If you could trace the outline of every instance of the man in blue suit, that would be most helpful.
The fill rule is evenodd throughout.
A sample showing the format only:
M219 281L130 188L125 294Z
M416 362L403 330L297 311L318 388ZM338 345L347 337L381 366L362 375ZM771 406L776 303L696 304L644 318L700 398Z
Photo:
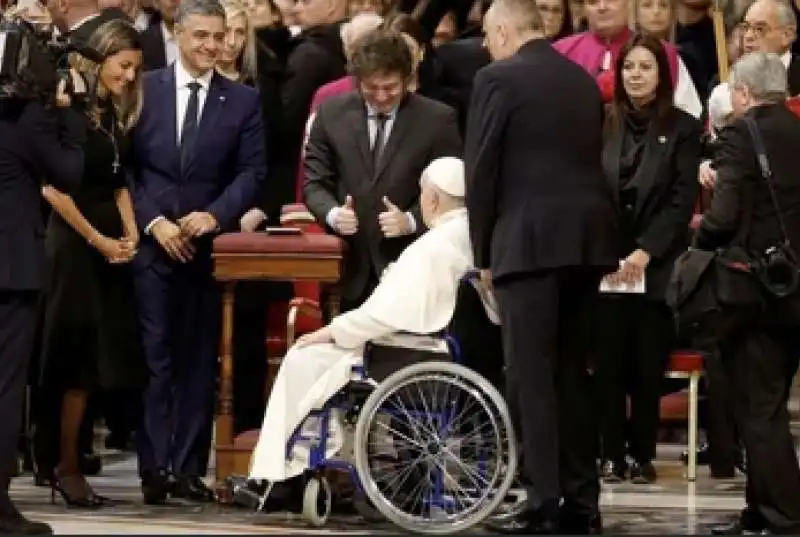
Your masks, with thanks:
M139 467L145 504L163 503L168 495L195 501L213 501L213 494L201 479L206 473L211 442L216 382L219 298L212 273L212 238L216 233L236 227L239 218L252 204L266 171L262 123L257 92L214 73L214 65L225 36L225 13L218 0L182 0L176 17L175 32L179 48L178 60L164 69L148 72L144 78L144 102L141 117L132 137L134 210L143 235L134 264L134 277L144 349L150 377L144 395L144 422L138 438Z

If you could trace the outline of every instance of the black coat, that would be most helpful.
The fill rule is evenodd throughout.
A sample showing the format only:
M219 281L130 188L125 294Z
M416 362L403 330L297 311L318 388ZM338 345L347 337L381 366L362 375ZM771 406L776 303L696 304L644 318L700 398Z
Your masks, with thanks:
M694 244L697 248L709 250L727 246L733 241L743 223L743 216L748 203L753 203L750 227L745 247L756 256L783 240L767 184L762 177L751 136L744 121L740 118L721 131L714 162L717 173L717 181L709 209L704 213L702 223L695 235ZM797 172L797 149L800 145L800 119L782 104L757 106L746 113L758 125L773 175L773 182L781 212L784 217L789 241L797 248L800 243L800 176ZM800 324L800 303L786 305L790 311L782 310L775 316L785 322Z
M697 172L701 159L702 124L691 115L673 107L671 117L660 123L651 122L644 135L643 150L638 166L627 184L633 203L620 203L620 160L626 124L623 120L607 139L603 152L603 166L615 199L619 217L632 221L632 242L652 256L646 272L646 293L648 297L662 300L676 258L689 246L689 225L699 193ZM629 255L631 251L619 251L620 257Z
M344 299L355 300L365 292L371 269L377 277L388 264L396 259L402 251L415 237L384 238L378 223L378 215L385 210L381 200L385 195L402 210L414 212L418 234L425 229L419 211L419 179L424 168L434 159L445 156L460 156L462 148L454 111L445 105L415 94L409 94L398 110L377 170L373 170L365 104L358 93L352 92L328 99L318 108L306 149L304 191L306 205L323 226L330 210L343 204L347 195L352 195L360 229L351 237L347 237L349 248L342 284Z
M546 40L534 40L524 45L512 58L494 62L481 70L476 77L469 111L465 149L467 181L467 203L470 220L470 231L477 268L491 268L495 278L541 270L581 266L617 269L616 228L613 201L601 165L603 108L600 92L594 80L581 68L560 54Z
M0 291L19 291L38 290L42 287L45 258L41 184L47 183L62 191L69 193L79 185L83 172L83 153L81 147L86 138L85 123L80 114L70 109L46 109L36 102L29 102L17 119L5 118L0 120L0 226Z

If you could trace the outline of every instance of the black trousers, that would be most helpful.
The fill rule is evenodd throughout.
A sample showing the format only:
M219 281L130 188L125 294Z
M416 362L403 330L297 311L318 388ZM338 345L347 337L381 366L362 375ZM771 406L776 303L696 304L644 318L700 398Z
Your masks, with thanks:
M235 292L233 348L234 352L233 368L234 376L234 433L238 434L247 430L260 428L263 421L266 404L265 387L268 373L266 345L268 313L271 303L290 301L293 292L291 284L280 282L240 282L237 286Z
M734 467L741 452L738 433L735 422L734 405L734 394L732 388L732 381L726 368L724 358L717 349L707 353L705 364L705 384L706 392L703 424L705 428L709 454L709 465L712 472L719 473L727 472Z
M736 421L746 450L748 467L746 490L746 499L748 507L762 517L774 533L800 534L800 468L790 430L790 417L787 407L787 402L800 357L800 328L755 327L726 343L722 349L732 381Z
M563 509L577 516L593 516L598 510L599 486L596 463L596 438L590 393L591 384L587 368L589 352L593 347L591 326L594 321L601 272L592 269L568 268L499 279L495 281L495 293L501 315L506 373L506 397L523 451L523 456L520 478L527 490L529 507L535 509L556 507L560 498L564 499Z
M34 336L36 328L38 296L38 292L16 292L0 290L0 515L13 513L13 509L8 498L8 488L17 463L18 442L23 411L25 389L28 373L28 364L32 353Z
M658 428L660 420L660 406L666 366L674 344L674 332L671 312L664 303L653 301L639 295L607 295L600 299L595 367L596 396L603 458L624 464L626 453L642 465L655 459ZM627 399L630 398L630 419L628 419Z

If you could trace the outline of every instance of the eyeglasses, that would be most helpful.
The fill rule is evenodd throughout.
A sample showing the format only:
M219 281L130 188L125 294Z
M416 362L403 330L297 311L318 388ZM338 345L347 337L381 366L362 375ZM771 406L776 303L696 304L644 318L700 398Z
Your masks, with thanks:
M756 23L752 23L746 21L739 23L738 28L743 37L748 31L752 30L757 37L761 38L773 30L773 29L769 24L761 22Z

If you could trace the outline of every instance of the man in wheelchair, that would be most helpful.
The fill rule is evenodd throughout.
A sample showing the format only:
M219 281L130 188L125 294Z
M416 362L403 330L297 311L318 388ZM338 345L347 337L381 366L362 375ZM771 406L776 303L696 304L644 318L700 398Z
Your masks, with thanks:
M296 430L314 410L320 409L352 380L354 370L362 365L366 344L401 334L435 334L446 328L453 316L461 279L473 266L464 198L465 189L463 161L452 157L435 159L422 173L420 203L423 219L429 230L406 249L392 266L384 273L378 286L361 307L336 317L324 328L301 337L285 356L272 388L259 439L252 458L249 482L268 482L271 489L277 483L289 484L310 468L309 449L300 447L287 454L287 446ZM326 443L326 456L332 456L342 448L341 428L331 421L332 433Z

